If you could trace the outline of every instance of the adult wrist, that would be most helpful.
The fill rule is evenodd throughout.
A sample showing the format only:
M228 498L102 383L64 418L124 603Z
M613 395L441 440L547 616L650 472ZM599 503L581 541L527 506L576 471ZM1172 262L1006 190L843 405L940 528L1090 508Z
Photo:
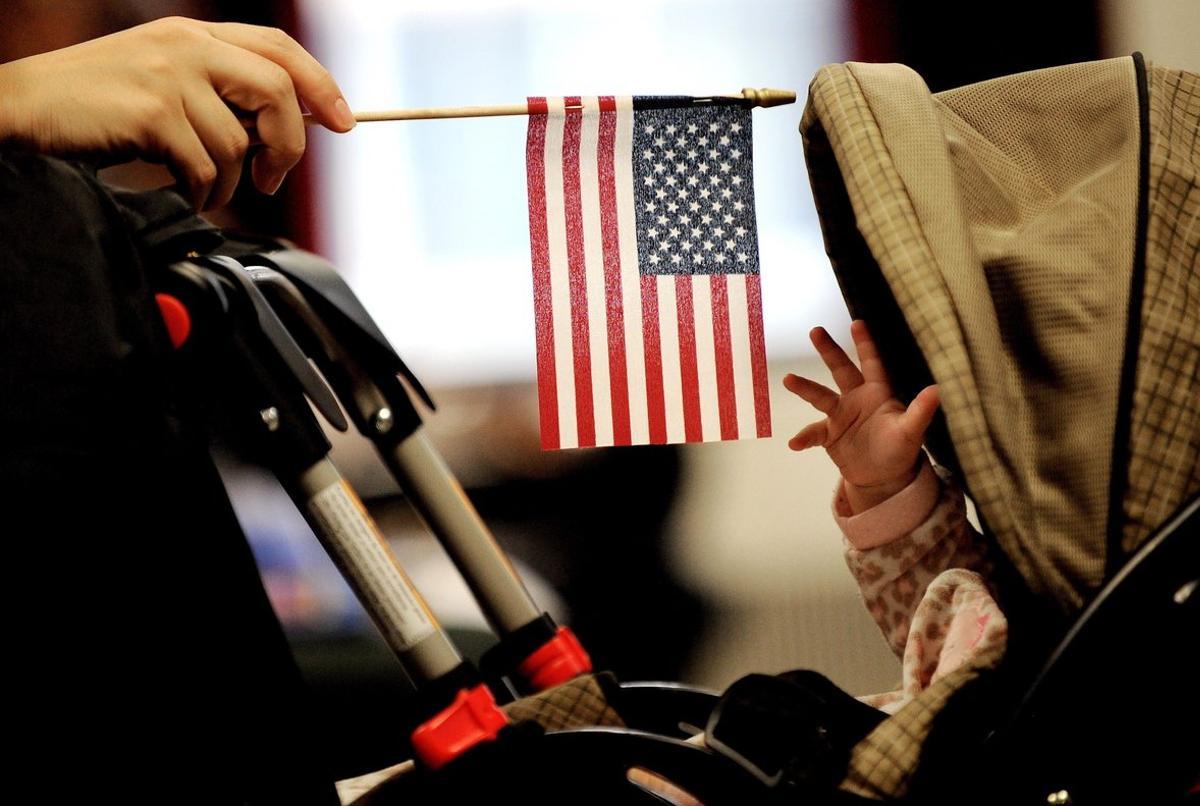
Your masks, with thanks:
M22 59L12 62L0 64L0 147L8 147L25 144L27 139L25 132L29 114L27 107L27 93L24 84Z

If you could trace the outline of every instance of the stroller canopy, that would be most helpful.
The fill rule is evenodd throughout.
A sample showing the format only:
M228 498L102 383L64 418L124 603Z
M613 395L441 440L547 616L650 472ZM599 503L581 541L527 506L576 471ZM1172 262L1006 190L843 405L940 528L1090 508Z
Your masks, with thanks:
M936 459L957 472L977 506L981 520L1030 587L1068 612L1077 609L1145 538L1200 486L1200 76L1148 65L1138 56L1022 73L933 95L912 70L900 65L851 63L824 67L815 77L801 128L826 247L851 313L870 324L896 389L909 398L926 383L938 382L944 406L928 443Z

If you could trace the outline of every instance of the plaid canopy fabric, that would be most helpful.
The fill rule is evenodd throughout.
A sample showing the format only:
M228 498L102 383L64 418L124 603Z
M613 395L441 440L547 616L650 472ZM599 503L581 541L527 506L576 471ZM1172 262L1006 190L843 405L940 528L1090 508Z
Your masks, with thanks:
M975 502L982 522L1033 593L1068 615L1077 611L1135 548L1200 485L1200 266L1196 266L1200 236L1200 77L1146 65L1136 56L1029 72L932 95L914 72L900 65L843 64L824 67L813 80L801 130L828 253L851 312L871 324L895 385L908 396L932 380L941 385L944 417L929 434L932 452L959 475ZM1000 659L993 656L943 679L878 727L856 748L845 788L874 798L904 794L934 717L956 690Z

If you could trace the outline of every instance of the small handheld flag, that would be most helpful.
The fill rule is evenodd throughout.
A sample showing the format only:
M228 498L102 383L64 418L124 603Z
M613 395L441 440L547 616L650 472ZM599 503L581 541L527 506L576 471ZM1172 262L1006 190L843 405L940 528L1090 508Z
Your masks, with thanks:
M535 306L541 440L543 449L613 445L680 443L770 436L770 421L753 191L750 108L739 98L594 97L530 98L528 104L527 168Z

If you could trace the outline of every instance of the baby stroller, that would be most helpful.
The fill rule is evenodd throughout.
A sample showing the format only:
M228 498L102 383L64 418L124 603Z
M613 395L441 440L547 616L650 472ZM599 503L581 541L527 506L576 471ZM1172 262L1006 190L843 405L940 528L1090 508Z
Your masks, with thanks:
M929 448L963 483L1005 559L995 579L1011 624L1009 649L945 676L893 716L868 715L830 685L802 678L735 686L721 698L661 687L646 694L583 676L511 704L489 736L427 776L395 775L369 797L372 804L511 795L534 803L699 798L706 802L1135 803L1182 802L1198 782L1196 659L1200 465L1200 308L1199 223L1200 83L1196 76L1149 66L1136 57L1010 77L932 96L912 72L893 64L826 67L814 80L802 130L829 253L852 312L872 328L899 392L910 396L932 380L942 387L944 417L932 432ZM163 479L162 467L180 471L179 483L211 494L212 473L181 470L195 436L177 424L195 413L147 378L173 374L144 277L163 293L196 290L247 324L227 344L228 354L252 357L244 381L268 443L310 416L302 393L334 422L341 416L303 355L334 357L344 343L364 362L400 372L347 298L266 243L247 243L212 257L220 239L177 209L164 213L126 199L91 212L109 224L124 214L147 263L192 266L162 275L129 271L112 281L118 295L135 301L114 308L115 353L138 359L121 365L137 383L101 400L95 422L117 421L143 437L163 463L154 470L117 463L159 500L135 521L139 538L187 496ZM245 773L250 801L313 802L319 759L300 777L281 751L265 759L278 774ZM414 662L448 684L448 695L475 687L439 636ZM321 436L308 425L272 461L301 464L322 453ZM294 691L272 692L265 676L245 705L263 702L288 730ZM119 486L102 477L96 462L87 505L111 513ZM192 519L179 527L198 536L226 515L187 505ZM537 637L533 650L558 637L553 626L522 610ZM656 795L654 782L629 785L631 767L679 785ZM110 261L139 261L131 249L105 241L94 245ZM190 673L197 688L229 672L211 662ZM559 666L583 673L588 665L566 640ZM235 652L269 654L243 626ZM683 743L686 725L705 728L708 749ZM315 497L336 485L327 479L296 479ZM185 717L212 724L233 708L214 713L195 707ZM208 552L205 569L248 558ZM91 438L80 423L67 421L68 439ZM341 516L353 517L352 499L334 500ZM321 323L347 327L326 341ZM505 732L507 721L541 726ZM110 458L122 443L100 439ZM24 421L42 423L46 413L30 411Z
M939 680L889 718L865 716L823 683L800 675L740 681L716 701L705 728L709 747L750 775L720 792L730 802L1055 804L1192 802L1200 785L1200 711L1191 690L1199 679L1200 477L1200 190L1200 77L1147 64L1139 56L1037 71L931 95L917 75L900 65L835 64L815 76L801 128L827 249L852 315L869 323L898 392L909 399L930 382L939 383L944 404L927 446L970 492L985 532L999 551L994 583L1010 621L1010 640L1004 654L980 657Z

